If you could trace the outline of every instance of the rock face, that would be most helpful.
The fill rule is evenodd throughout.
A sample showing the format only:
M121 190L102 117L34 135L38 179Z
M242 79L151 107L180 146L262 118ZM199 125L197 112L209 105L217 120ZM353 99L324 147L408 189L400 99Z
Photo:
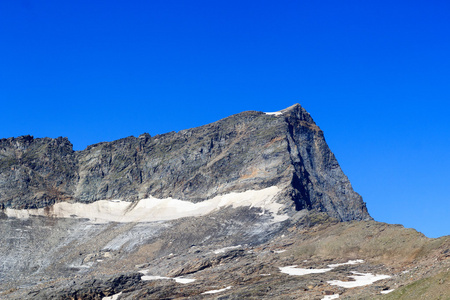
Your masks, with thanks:
M0 140L0 290L0 299L311 299L340 298L351 299L374 299L382 293L397 289L392 295L415 295L408 298L442 299L449 294L449 285L441 284L447 279L450 265L450 238L429 239L413 230L372 221L360 196L354 192L325 141L322 132L309 115L299 104L277 113L244 112L201 127L151 137L147 134L90 146L83 151L74 151L67 138L38 139L28 136ZM378 277L373 284L349 288L348 283L356 284L355 274L360 278ZM424 290L432 285L434 297Z
M133 201L151 196L158 198L172 197L177 199L198 202L232 192L242 192L250 189L257 190L276 185L282 189L277 201L297 210L304 209L322 211L341 221L371 219L362 198L355 192L326 143L322 132L308 113L297 103L281 112L270 114L253 111L243 112L204 126L165 134L152 137L148 134L92 145L81 151L73 151L72 145L67 138L36 138L25 136L0 140L0 207L5 208L44 208L61 201L89 203L104 199L118 199Z

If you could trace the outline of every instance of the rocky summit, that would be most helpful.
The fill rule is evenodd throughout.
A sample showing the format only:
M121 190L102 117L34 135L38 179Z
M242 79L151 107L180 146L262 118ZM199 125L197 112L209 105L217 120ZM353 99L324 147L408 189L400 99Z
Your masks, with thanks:
M25 136L0 140L0 254L0 299L333 299L372 299L378 297L397 299L449 299L450 238L429 239L414 230L373 221L360 195L355 192L326 143L322 132L305 109L297 104L278 112L270 113L247 111L200 127L154 136L148 134L92 145L81 151L75 151L67 138L50 139Z

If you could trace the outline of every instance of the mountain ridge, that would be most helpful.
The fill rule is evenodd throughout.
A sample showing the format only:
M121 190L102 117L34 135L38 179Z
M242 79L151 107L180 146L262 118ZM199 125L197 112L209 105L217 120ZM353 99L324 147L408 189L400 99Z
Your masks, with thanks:
M353 189L325 141L323 133L310 116L299 104L276 113L244 112L203 126L151 137L147 134L92 145L81 151L75 151L67 138L34 138L27 136L0 140L0 254L0 298L5 299L285 299L371 299L387 297L391 299L419 299L424 296L433 299L446 299L450 292L446 282L450 265L450 236L430 239L414 230L371 220L362 198Z
M364 203L359 195L353 191L350 183L326 143L322 132L306 110L298 103L275 114L252 111L242 112L203 126L154 136L145 133L137 137L128 137L110 142L103 142L88 146L85 150L74 151L69 139L61 137L54 139L25 136L0 140L0 204L2 208L26 209L47 207L61 201L89 203L100 200L117 199L136 201L150 196L162 199L168 197L195 202L203 201L232 192L241 192L251 189L262 189L275 185L284 189L279 201L298 210L311 209L328 212L331 216L343 221L370 218Z

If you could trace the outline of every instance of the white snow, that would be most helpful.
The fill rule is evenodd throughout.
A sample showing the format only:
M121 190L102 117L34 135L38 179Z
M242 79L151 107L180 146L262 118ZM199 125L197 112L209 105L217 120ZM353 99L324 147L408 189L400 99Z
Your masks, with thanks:
M298 266L296 265L292 266L280 267L279 268L282 273L285 273L291 275L296 275L300 276L310 274L320 273L324 273L329 271L333 269L332 268L322 269L313 269L295 268Z
M362 263L364 263L364 260L359 259L357 260L349 260L348 262L344 263L332 264L328 265L328 267L333 268L334 268L345 265L352 265Z
M386 290L379 292L382 294L386 294L390 293L394 291L394 289L390 289L392 290Z
M195 279L184 278L180 277L176 277L172 278L171 277L153 276L143 276L142 275L141 280L146 281L157 280L161 279L174 280L178 283L185 284L191 283L195 281Z
M217 290L213 290L207 291L201 294L213 294L218 293L231 289L232 286L228 286L228 287L221 289Z
M362 286L369 285L377 281L385 279L392 277L388 275L374 275L370 273L366 273L352 272L354 275L348 277L355 279L352 281L343 281L337 280L327 281L328 284L337 286L345 288L352 288ZM322 269L311 269L297 268L296 264L295 266L279 267L281 272L291 275L296 275L300 276L309 274L320 273L324 273L329 271L337 267L345 265L352 265L362 263L365 261L361 260L351 260L345 263L331 264L327 266L330 268ZM335 299L339 298L339 294L334 295L328 296L322 299ZM381 294L386 294L391 292L394 290L390 290L386 291L382 291ZM334 298L326 298L328 297L336 297Z
M142 275L141 280L146 281L156 280L163 279L173 279L169 277L155 276L143 276Z
M146 275L149 271L150 270L143 270L138 272L141 273L145 275L141 277L141 280L145 281L158 280L162 279L173 280L178 283L185 284L191 283L195 281L196 279L187 278L179 277L172 277L154 276Z
M173 278L177 283L186 284L194 282L197 279L184 278L180 277L177 277Z
M274 254L275 253L279 254L284 252L287 250L274 250Z
M147 222L171 220L186 217L202 216L224 207L231 206L234 208L247 206L250 207L258 207L273 214L273 222L280 222L288 219L288 216L283 214L277 214L279 210L283 205L274 201L275 196L280 190L277 186L273 186L260 190L250 190L239 193L233 193L217 196L211 199L196 203L170 198L160 199L152 197L134 203L118 200L100 200L89 204L61 202L54 205L48 209L41 208L39 209L19 210L7 208L5 212L7 216L25 219L31 216L46 216L62 218L70 218L74 216L81 218L86 218L95 223L118 222Z
M122 292L120 292L120 293L112 295L113 296L103 297L102 300L119 300L121 298Z
M380 280L389 278L392 276L386 275L374 275L370 273L365 273L351 272L356 275L353 275L348 277L355 279L355 281L343 281L337 280L327 281L330 285L334 285L346 288L351 288L368 285Z
M243 247L240 245L235 246L225 247L214 251L214 254L217 254L224 253L231 250L237 249Z
M335 294L331 295L327 295L323 298L320 300L328 300L337 299L339 298L339 294Z
M265 112L265 114L269 115L273 115L277 116L282 115L282 112L280 111L276 111L278 112Z

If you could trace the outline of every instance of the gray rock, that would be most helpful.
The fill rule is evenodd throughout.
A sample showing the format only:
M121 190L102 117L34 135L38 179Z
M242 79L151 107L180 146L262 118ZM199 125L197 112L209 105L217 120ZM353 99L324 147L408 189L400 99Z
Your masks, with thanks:
M67 138L36 138L25 136L0 140L0 208L38 208L47 207L59 201L68 201L88 203L103 199L118 199L133 201L151 196L159 198L173 197L177 199L198 202L223 194L263 188L276 185L284 190L277 201L285 204L290 213L304 209L322 211L341 221L370 219L365 204L352 187L326 143L323 133L310 116L300 105L296 104L282 111L282 115L271 115L254 111L243 112L204 126L165 134L152 137L148 134L92 145L81 151L74 151Z

